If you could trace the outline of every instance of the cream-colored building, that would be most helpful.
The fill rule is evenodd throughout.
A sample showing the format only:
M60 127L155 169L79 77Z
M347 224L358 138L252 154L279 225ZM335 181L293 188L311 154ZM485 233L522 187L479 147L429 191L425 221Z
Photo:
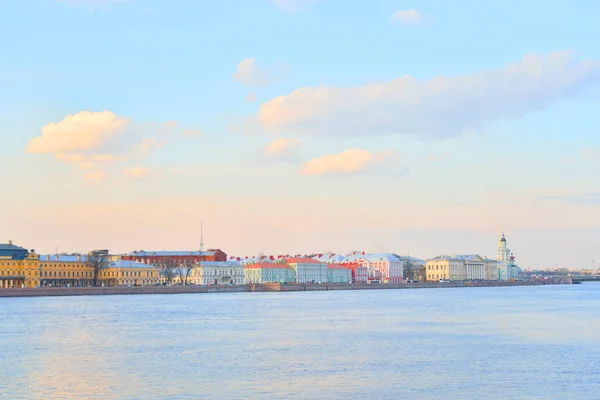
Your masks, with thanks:
M476 280L497 280L498 272L497 262L477 255L458 255L456 256L442 256L426 260L426 273L427 281L431 281L448 280L453 281Z
M226 261L206 261L196 265L192 271L191 275L188 279L188 282L196 285L211 285L234 284L244 284L244 267L241 263Z

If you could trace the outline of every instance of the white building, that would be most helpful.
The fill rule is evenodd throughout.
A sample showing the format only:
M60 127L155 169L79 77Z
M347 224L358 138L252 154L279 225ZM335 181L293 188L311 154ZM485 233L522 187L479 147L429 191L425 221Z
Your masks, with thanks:
M515 263L515 258L513 254L507 247L507 242L503 233L501 238L498 242L498 246L496 258L498 265L497 279L503 281L508 281L517 278L521 274L522 270Z
M354 253L344 258L343 263L357 263L367 267L369 271L369 280L381 280L382 282L399 283L403 281L403 261L398 257L392 254L386 253Z
M296 282L301 283L327 283L328 279L327 264L310 258L291 258L286 260L286 263L296 271Z
M191 273L191 274L187 281L196 284L208 285L231 284L244 284L244 267L241 263L229 261L206 261L204 262L198 263Z

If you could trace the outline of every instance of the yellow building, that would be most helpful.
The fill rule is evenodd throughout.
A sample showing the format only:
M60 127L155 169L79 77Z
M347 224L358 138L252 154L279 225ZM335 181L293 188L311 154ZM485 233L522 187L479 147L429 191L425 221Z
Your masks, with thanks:
M93 268L86 263L86 256L80 255L66 255L42 255L38 257L39 270L41 274L41 286L46 287L62 287L66 286L73 287L79 287L90 286L93 282Z
M458 255L454 256L444 256L426 260L426 273L427 281L431 281L448 280L452 281L475 280L497 280L497 264L495 260L489 260L478 255Z
M158 269L151 265L140 262L124 260L120 260L111 263L104 269L99 272L99 281L102 286L144 286L160 284Z
M39 285L39 272L38 268L39 262L34 252L30 252L26 249L12 244L10 240L7 244L0 244L0 288L23 287L34 287Z
M14 245L10 240L8 244L0 244L0 288L67 287L83 287L92 285L94 278L94 268L88 263L87 256L78 254L70 255L63 254L57 255L37 255L34 250L29 251L25 248ZM121 260L110 263L100 270L98 278L98 286L105 286L152 285L160 282L157 269L150 265L138 262Z

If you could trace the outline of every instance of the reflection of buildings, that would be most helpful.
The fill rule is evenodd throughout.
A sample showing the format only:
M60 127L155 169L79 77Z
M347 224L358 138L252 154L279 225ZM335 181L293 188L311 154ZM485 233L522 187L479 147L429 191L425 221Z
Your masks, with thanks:
M498 263L498 280L504 281L508 281L516 278L522 273L521 268L516 265L514 256L507 247L507 242L503 233L498 242L498 247L497 252L496 259Z

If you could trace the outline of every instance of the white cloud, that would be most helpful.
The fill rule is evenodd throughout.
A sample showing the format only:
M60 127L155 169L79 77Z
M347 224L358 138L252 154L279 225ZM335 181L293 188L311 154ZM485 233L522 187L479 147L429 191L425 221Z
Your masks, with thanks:
M124 168L122 171L123 175L129 178L139 179L147 175L149 171L149 170L136 165L130 168Z
M275 158L293 158L296 156L301 144L299 139L290 139L282 138L271 141L265 148L264 152L268 157Z
M391 19L394 22L400 22L406 24L411 24L421 22L423 22L423 18L421 14L417 10L413 9L409 9L405 10L399 10L394 13Z
M96 180L103 179L107 168L114 164L137 158L145 157L157 149L164 146L175 137L179 136L179 130L176 121L168 121L162 124L136 124L129 119L117 116L109 111L96 112L88 111L83 111L76 114L66 116L62 121L56 123L52 122L43 127L41 135L32 139L26 149L27 153L41 154L45 153L54 154L56 160L77 164L80 169L88 170L94 169L98 170L83 177L88 180ZM100 171L104 175L100 179Z
M287 95L277 97L261 105L257 118L259 124L274 131L327 136L347 136L396 134L409 134L430 138L448 137L458 135L468 129L478 129L501 118L515 119L544 108L557 99L577 95L600 81L600 61L574 62L571 52L561 51L545 55L528 54L520 60L503 68L454 77L439 76L428 80L419 80L410 76L403 76L391 81L352 87L340 87L324 86L299 88Z
M233 73L232 78L243 85L257 87L265 87L281 80L287 69L284 65L279 65L271 69L258 66L254 58L248 58L241 61L238 65L235 73Z
M407 168L401 164L394 150L388 150L376 153L372 153L366 150L360 149L348 149L340 153L323 156L304 163L302 173L306 175L358 174L390 174L399 175L407 172Z
M318 0L267 0L271 3L283 10L289 12L294 12L299 11L315 3Z

